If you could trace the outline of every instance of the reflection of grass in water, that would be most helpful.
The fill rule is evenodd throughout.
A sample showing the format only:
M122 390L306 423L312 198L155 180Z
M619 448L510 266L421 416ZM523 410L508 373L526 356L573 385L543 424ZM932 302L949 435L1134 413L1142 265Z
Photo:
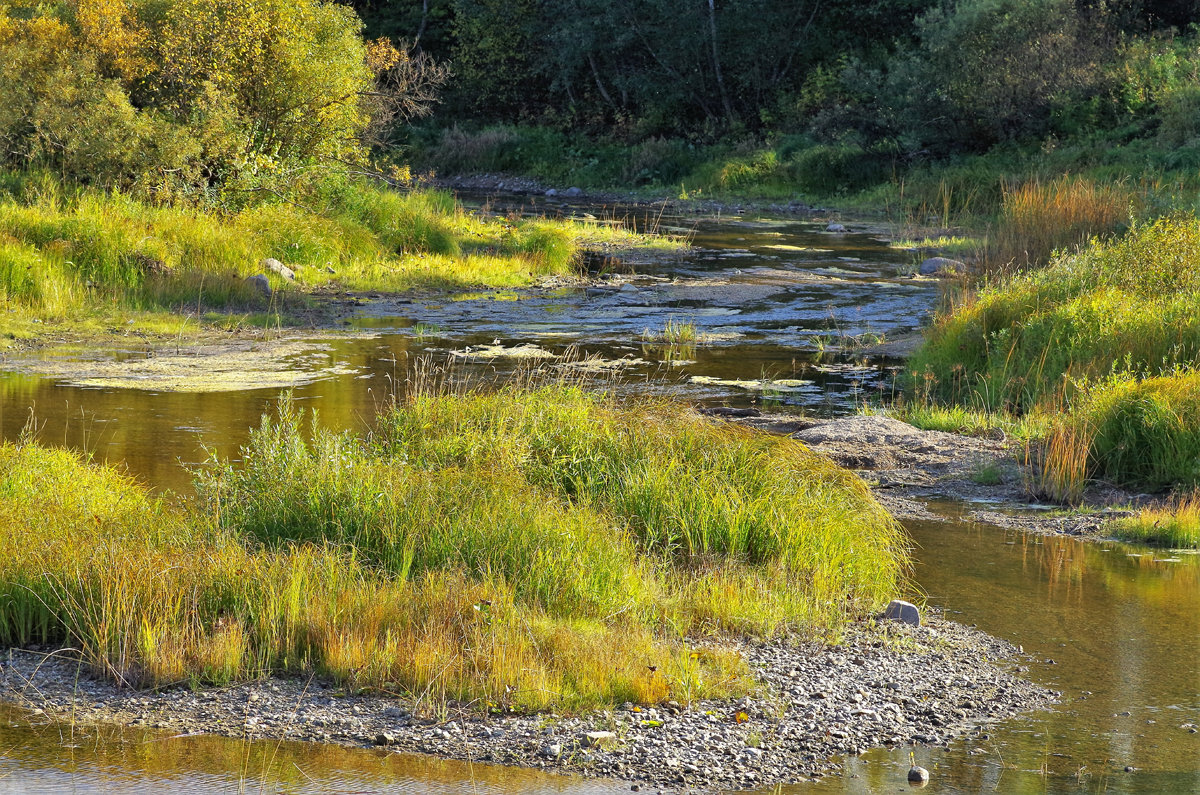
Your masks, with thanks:
M647 400L627 405L562 384L486 393L434 394L426 390L382 413L376 434L366 439L308 426L288 404L256 430L238 462L216 462L198 477L196 501L185 508L152 497L130 478L62 451L23 442L0 447L0 586L0 643L70 643L93 667L129 684L220 683L273 672L317 673L354 687L422 695L431 706L452 699L522 709L732 695L745 688L736 656L718 651L693 657L687 638L717 630L762 637L790 631L829 636L896 593L905 567L902 534L860 480L794 442L703 419L683 408Z

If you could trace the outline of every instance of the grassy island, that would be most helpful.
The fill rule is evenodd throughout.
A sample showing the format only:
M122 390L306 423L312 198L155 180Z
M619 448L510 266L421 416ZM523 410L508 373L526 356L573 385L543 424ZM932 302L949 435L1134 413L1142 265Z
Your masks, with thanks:
M1040 467L1039 486L1049 497L1077 500L1089 478L1157 491L1173 488L1186 492L1200 484L1200 375L1195 370L1200 354L1200 326L1195 310L1200 297L1200 225L1193 216L1176 216L1140 224L1119 238L1093 241L1075 253L1061 253L1047 266L997 280L938 318L908 367L909 391L919 407L912 414L927 423L967 414L1008 416L1009 420L972 419L973 425L1019 425L1035 441ZM1159 516L1143 521L1133 537L1154 539L1152 528L1170 525ZM1194 536L1172 531L1161 538L1194 546ZM1185 497L1181 510L1186 513L1195 501Z
M71 453L26 442L0 446L0 520L9 530L0 541L0 643L45 642L75 648L95 670L128 684L219 683L264 675L316 672L349 686L497 709L584 708L607 704L736 694L747 686L737 655L708 642L726 636L835 638L846 622L866 616L899 590L907 571L904 535L859 479L795 441L710 421L674 404L648 400L625 403L557 383L453 394L418 392L384 411L376 432L364 437L329 432L288 403L259 427L237 462L218 460L197 473L195 499L156 498L126 476Z

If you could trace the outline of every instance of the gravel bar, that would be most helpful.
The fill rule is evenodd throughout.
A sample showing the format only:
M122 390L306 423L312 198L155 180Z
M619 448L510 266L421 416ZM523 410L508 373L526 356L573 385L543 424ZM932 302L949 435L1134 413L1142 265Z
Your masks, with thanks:
M221 688L130 691L87 675L69 653L12 649L0 665L0 698L30 708L35 720L64 720L156 728L177 733L338 743L621 779L638 788L652 786L668 790L711 791L807 780L838 773L837 757L856 754L874 746L945 745L965 735L982 735L989 723L1052 704L1060 695L1017 677L1024 654L1010 644L957 624L929 616L919 629L895 622L853 628L837 647L805 642L736 642L759 684L752 695L736 701L700 701L687 706L672 702L651 707L625 706L584 716L490 715L454 704L431 710L406 699L351 693L316 679L270 679Z

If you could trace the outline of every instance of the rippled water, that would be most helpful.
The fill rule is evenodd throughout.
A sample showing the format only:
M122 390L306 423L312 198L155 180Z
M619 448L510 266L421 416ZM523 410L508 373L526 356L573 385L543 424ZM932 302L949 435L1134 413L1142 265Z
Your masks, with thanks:
M443 357L479 344L535 345L557 355L571 349L626 363L612 388L671 392L692 401L832 413L850 411L865 395L886 385L894 361L853 354L832 356L822 350L833 338L910 332L937 298L936 285L901 277L906 256L887 249L870 229L847 235L826 235L823 225L794 220L685 221L693 230L696 255L633 275L634 289L570 289L523 294L495 292L413 303L377 298L358 308L349 325L364 336L328 342L327 358L353 371L298 387L295 396L334 427L364 428L418 356ZM919 588L951 617L1024 646L1040 660L1026 675L1065 693L1061 707L1012 720L947 750L916 749L917 760L934 773L929 792L1200 792L1200 736L1179 727L1200 720L1200 564L1198 557L1057 538L1041 539L959 521L912 524ZM419 757L300 744L169 737L147 732L45 725L13 709L0 711L0 790L32 792L381 792L619 792L629 786ZM13 439L34 413L43 441L90 449L159 488L186 488L188 476L180 464L203 460L202 444L229 456L278 397L278 390L184 393L64 385L60 379L0 372L0 433ZM909 752L877 750L846 761L846 775L786 791L893 792L904 788ZM642 341L642 331L661 329L669 319L692 322L714 341L684 351ZM461 361L462 374L502 378L520 363L505 359ZM147 355L132 346L115 354L135 358Z

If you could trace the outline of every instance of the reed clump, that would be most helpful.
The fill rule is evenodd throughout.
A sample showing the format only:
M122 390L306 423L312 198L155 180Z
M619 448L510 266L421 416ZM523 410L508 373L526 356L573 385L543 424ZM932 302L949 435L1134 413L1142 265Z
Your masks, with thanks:
M663 342L669 345L686 346L693 346L705 341L704 335L699 331L694 321L669 317L661 331L645 328L642 333L642 340L649 342Z
M1085 177L1064 175L1052 180L1034 179L1003 187L999 216L989 232L985 244L978 256L984 269L990 272L1019 270L1046 264L1056 250L1072 251L1084 245L1094 237L1110 235L1127 227L1135 212L1138 197L1121 183L1095 181Z
M903 535L858 479L795 443L712 423L664 402L621 404L562 383L456 395L419 390L385 411L369 436L332 433L287 403L256 430L238 462L215 460L197 474L197 497L189 502L156 498L128 477L77 455L24 442L0 445L0 636L2 644L51 643L73 648L96 669L130 686L221 683L272 673L318 673L353 687L405 694L431 705L454 699L488 709L588 708L606 704L735 695L748 686L737 655L694 646L696 639L727 631L767 637L791 631L826 638L896 593L907 570Z

